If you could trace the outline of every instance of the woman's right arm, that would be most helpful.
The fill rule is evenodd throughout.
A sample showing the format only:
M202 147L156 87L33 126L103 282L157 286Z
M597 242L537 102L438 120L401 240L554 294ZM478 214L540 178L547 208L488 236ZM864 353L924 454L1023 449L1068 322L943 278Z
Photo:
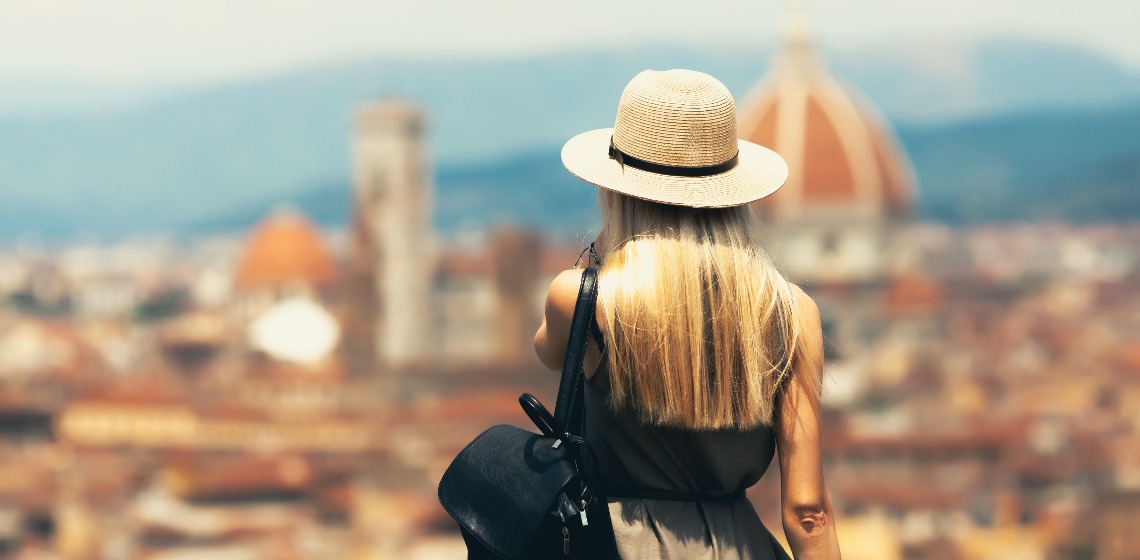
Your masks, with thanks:
M796 560L841 559L832 510L823 479L820 422L820 389L823 370L823 353L822 334L818 309L814 301L797 287L793 287L801 332L796 367L782 397L777 422L777 442L781 471L782 517L784 532Z

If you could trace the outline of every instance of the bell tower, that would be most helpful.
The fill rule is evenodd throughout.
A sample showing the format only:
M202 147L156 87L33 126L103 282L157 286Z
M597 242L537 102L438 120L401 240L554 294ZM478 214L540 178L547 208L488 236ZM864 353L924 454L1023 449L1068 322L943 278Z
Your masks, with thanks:
M355 114L353 145L353 194L346 322L346 351L350 367L358 375L395 370L425 360L430 350L427 346L434 316L430 304L434 250L431 235L431 185L429 161L425 139L425 115L421 108L403 99L385 99L366 103Z

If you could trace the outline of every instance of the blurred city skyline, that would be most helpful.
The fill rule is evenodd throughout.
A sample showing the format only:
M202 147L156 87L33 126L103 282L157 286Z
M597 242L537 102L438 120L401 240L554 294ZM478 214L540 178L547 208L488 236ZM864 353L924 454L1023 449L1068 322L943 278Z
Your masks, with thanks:
M526 390L551 403L556 379L537 362L531 344L551 279L572 264L598 225L594 188L564 171L558 149L571 134L611 125L622 86L642 68L694 68L718 77L736 95L740 138L773 148L789 160L789 182L756 207L764 216L766 246L784 273L818 301L827 343L824 462L845 557L855 560L1126 560L1140 554L1132 523L1140 514L1140 47L1130 36L1140 7L1110 3L865 2L573 3L374 4L354 1L172 4L58 0L18 6L0 0L0 557L28 560L383 558L461 558L463 541L436 499L435 487L448 462L482 427L505 422L527 427L514 396ZM768 527L779 533L779 482L775 467L748 495ZM807 15L808 35L789 20L796 8Z

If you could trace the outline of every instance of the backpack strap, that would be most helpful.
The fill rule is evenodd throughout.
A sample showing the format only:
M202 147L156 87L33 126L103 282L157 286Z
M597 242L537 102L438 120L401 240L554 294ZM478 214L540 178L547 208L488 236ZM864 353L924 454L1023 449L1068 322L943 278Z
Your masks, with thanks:
M591 265L583 271L577 300L571 324L569 338L560 381L556 406L554 414L555 428L565 435L580 435L583 405L584 375L583 364L586 347L590 332L598 329L595 318L595 309L597 294L597 267Z

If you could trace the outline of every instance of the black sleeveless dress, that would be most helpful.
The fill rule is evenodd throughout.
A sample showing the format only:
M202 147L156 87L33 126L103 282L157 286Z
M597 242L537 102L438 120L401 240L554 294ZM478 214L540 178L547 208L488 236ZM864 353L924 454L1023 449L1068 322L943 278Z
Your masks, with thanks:
M598 455L602 479L610 496L609 510L622 560L645 559L791 560L763 524L742 491L756 483L765 472L775 453L775 435L770 425L744 430L697 431L641 425L634 410L613 411L609 406L610 380L604 358L595 375L585 383L583 423L584 436ZM655 499L651 496L668 495L673 499ZM697 500L698 495L720 498ZM689 494L691 499L675 499Z

